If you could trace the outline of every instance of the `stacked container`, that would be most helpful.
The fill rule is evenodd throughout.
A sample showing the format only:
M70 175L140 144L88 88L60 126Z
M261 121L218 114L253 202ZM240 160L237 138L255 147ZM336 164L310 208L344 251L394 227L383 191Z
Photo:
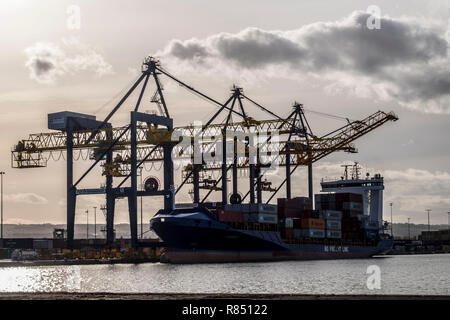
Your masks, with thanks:
M219 221L234 222L249 222L253 223L278 224L277 205L265 204L228 204L222 209L226 212L227 220L221 220L220 215L220 208L218 211L218 217Z
M281 198L277 199L278 215L281 218L311 218L311 204L309 198L305 197L297 197L291 199Z
M342 221L342 232L344 233L344 237L348 239L356 239L360 238L361 228L361 221L364 217L362 196L361 194L347 193L336 193L336 209L341 210L343 214Z
M336 201L335 206L336 210L342 211L344 218L353 217L364 214L363 207L363 200L361 194L347 193L336 193L335 196Z
M217 212L217 219L222 222L244 222L244 221L243 211L231 210L223 208L219 208L216 212Z
M326 223L326 237L329 238L338 239L342 238L342 212L338 211L330 210L324 210L326 211L321 211L321 216L325 219Z
M294 237L299 238L325 238L325 220L317 218L303 218L301 219L295 219L293 224L294 228Z
M336 210L336 206L335 205L336 201L335 194L333 193L331 194L316 194L315 197L315 209L322 211L323 210Z

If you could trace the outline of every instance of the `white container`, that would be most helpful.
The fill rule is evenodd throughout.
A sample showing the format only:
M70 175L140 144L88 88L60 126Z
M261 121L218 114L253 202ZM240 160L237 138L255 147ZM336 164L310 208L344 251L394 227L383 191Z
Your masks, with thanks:
M329 230L341 230L341 221L337 220L326 220L326 229Z
M291 218L286 218L285 221L285 227L288 228L293 228L293 219Z
M300 237L313 238L324 238L325 236L325 230L319 229L294 229L294 238L296 235L300 235Z
M338 239L342 238L342 234L340 230L327 230L326 235L327 238L334 238Z
M277 219L277 215L272 214L268 214L260 213L258 215L258 221L259 223L276 224L278 223Z
M330 220L342 220L342 213L341 211L331 210L322 210L321 212L320 210L320 215L321 215L323 219Z

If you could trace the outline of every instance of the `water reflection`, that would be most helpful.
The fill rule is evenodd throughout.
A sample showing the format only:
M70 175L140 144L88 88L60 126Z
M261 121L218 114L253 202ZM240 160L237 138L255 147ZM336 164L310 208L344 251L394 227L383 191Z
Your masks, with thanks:
M450 263L450 255L397 256L383 259L372 259L254 263L186 265L147 264L131 265L93 265L71 266L0 268L0 292L55 292L60 291L105 292L199 293L293 293L316 294L435 294L450 295L450 277L448 270ZM378 265L381 271L381 290L369 290L366 285L367 277L366 271L369 265Z
M0 271L0 292L36 292L77 291L81 290L81 283L80 268L77 266L55 266L53 267L23 267L1 268Z

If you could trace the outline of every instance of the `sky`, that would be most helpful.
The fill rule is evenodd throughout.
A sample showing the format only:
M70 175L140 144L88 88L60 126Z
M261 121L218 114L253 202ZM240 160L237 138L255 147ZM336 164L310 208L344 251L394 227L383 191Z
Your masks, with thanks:
M393 202L394 222L427 223L426 209L431 209L431 223L446 223L450 209L450 55L450 1L322 1L199 1L98 1L1 0L0 5L0 36L2 43L0 54L0 170L4 172L4 205L5 223L65 223L65 160L49 160L47 168L29 169L11 169L10 148L31 133L47 132L47 113L67 110L92 114L102 119L138 77L143 59L149 55L159 58L163 67L177 77L218 100L225 101L233 84L242 86L246 95L281 115L288 115L294 100L303 103L306 109L359 120L378 110L394 111L401 120L388 123L356 141L359 154L335 153L314 164L314 191L319 193L321 177L340 177L342 164L357 161L370 173L380 172L385 178L385 219L389 219L389 203ZM186 125L196 120L204 121L215 112L215 107L194 96L162 76L167 103L176 125ZM313 131L318 134L328 132L345 124L340 120L331 120L307 112ZM79 197L77 204L77 224L86 221L86 211L104 204L103 196ZM307 193L305 168L295 174L294 193L299 196ZM117 126L126 124L133 102L127 102L112 120ZM160 206L160 200L144 199L144 218L147 222ZM118 202L116 222L127 222L126 201ZM97 170L88 176L85 186L97 187L102 183ZM75 174L79 176L90 163L77 160ZM144 97L142 110L155 110L148 97ZM271 179L275 185L282 180L278 175ZM144 174L161 176L160 172L153 170ZM189 201L189 195L183 194L179 201ZM181 180L181 172L176 172L176 184Z

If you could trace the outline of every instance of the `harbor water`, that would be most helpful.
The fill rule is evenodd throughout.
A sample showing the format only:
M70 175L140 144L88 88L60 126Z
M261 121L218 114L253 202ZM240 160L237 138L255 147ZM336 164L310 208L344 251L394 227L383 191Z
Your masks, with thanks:
M2 267L0 262L0 292L103 292L126 293L214 293L325 294L394 294L417 295L450 295L450 254L430 254L423 255L386 256L368 259L253 263L173 265L157 263L101 265L58 266Z

